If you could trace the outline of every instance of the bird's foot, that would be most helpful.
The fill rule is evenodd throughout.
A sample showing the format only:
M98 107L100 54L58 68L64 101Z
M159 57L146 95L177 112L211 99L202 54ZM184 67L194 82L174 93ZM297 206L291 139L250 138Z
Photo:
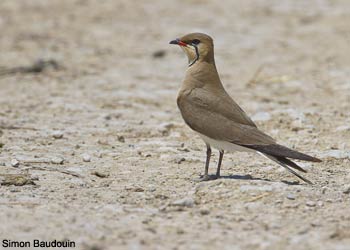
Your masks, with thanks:
M194 180L197 182L201 182L206 181L215 180L221 177L219 175L219 177L216 175L204 175L199 178Z

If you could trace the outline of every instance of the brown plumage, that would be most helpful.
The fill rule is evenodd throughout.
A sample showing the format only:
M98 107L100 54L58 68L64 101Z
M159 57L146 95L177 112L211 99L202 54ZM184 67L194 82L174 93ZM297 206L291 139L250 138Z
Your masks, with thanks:
M217 71L214 58L214 47L212 38L205 34L199 33L191 33L169 43L179 45L187 55L189 64L184 81L178 95L177 103L183 118L188 126L199 134L203 139L207 146L207 158L204 177L204 181L209 179L208 171L211 152L211 147L215 147L219 149L221 159L225 150L233 150L254 151L259 152L284 167L289 171L308 183L312 183L289 168L290 167L305 172L307 172L287 158L303 160L307 161L320 162L317 158L304 154L277 144L274 139L259 130L255 124L230 96L225 90L222 84ZM221 160L220 160L218 166L217 174L216 178L220 176L220 170Z

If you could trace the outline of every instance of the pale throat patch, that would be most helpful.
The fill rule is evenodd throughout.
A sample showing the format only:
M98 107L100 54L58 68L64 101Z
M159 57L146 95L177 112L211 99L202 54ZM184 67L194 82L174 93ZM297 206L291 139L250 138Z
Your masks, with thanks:
M188 58L188 66L192 66L199 58L199 53L198 48L190 45L189 45L186 47L181 46L181 48L186 54Z

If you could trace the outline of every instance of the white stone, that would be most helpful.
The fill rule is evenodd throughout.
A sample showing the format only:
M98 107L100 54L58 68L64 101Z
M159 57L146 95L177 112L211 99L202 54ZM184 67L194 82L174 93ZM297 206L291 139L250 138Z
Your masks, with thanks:
M287 196L287 199L291 200L295 200L295 198L296 198L294 194L287 194L286 198Z
M83 154L82 157L83 161L86 162L90 162L91 160L91 156L88 154Z
M12 159L11 162L11 166L14 167L19 167L20 162L16 159Z
M60 157L54 157L51 159L51 163L56 164L63 164L64 162L64 158Z
M64 133L62 131L56 130L58 131L54 131L52 134L53 138L55 139L59 139L63 138Z
M194 202L193 198L189 197L185 197L185 198L177 200L172 203L173 206L191 207L193 207L194 203Z
M312 201L307 201L306 204L306 206L311 207L315 207L316 205L316 203Z

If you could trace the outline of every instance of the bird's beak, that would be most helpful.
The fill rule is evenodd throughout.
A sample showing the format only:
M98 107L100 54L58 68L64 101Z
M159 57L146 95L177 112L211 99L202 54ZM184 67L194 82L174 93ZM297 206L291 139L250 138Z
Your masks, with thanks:
M187 43L184 42L177 38L177 39L170 41L169 44L173 44L185 47L187 47Z

